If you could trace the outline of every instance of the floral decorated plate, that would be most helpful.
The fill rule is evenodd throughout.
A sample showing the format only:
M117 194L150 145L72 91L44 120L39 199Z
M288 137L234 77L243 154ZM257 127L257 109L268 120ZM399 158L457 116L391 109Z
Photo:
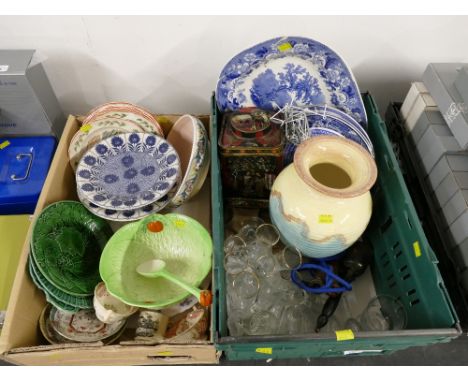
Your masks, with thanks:
M51 344L76 343L76 341L71 340L59 334L54 328L50 320L50 312L53 305L47 304L43 310L40 317L39 322L39 327L42 334L45 339ZM125 324L121 330L117 332L113 335L101 341L105 344L110 344L116 341L123 333L125 329Z
M87 210L81 203L74 201L61 201L48 206L39 214L34 223L31 240L31 251L37 270L53 285L58 289L68 294L76 296L89 296L93 295L95 285L100 281L98 268L100 255L107 242L112 235L112 230L107 221L96 216Z
M154 134L132 133L118 135L105 139L88 151L81 160L77 168L76 175L77 187L81 196L96 205L105 209L122 210L137 209L153 203L165 196L175 184L180 172L180 163L178 154L172 146L164 139Z
M146 216L160 211L168 205L178 190L180 185L180 175L177 181L168 194L167 194L160 199L153 203L143 207L135 209L122 210L104 209L85 199L80 192L78 196L86 208L94 214L107 220L124 222L138 220Z
M52 305L47 304L41 313L39 320L39 327L42 334L45 339L51 344L70 343L74 343L74 342L62 336L54 330L49 319L50 310L52 309Z
M83 297L70 295L57 288L46 279L40 272L35 264L32 255L29 258L29 271L32 279L36 286L45 293L47 301L59 309L75 312L81 309L89 309L93 307L93 296Z
M172 144L178 153L180 158L183 179L179 188L176 194L169 204L173 207L177 207L196 195L201 188L206 178L208 172L210 160L209 142L208 135L203 124L199 119L189 115L184 115L177 120L167 137L168 142Z
M72 312L67 312L51 307L49 314L49 320L54 331L55 331L61 336L75 342L92 342L101 341L112 336L121 330L126 323L126 320L118 321L111 324L106 324L100 321L96 316L93 309L83 310L74 313Z
M336 107L352 117L363 126L367 126L367 117L358 86L350 70L340 56L325 45L311 39L300 37L284 37L272 39L254 46L240 53L228 62L221 72L217 85L216 98L218 106L221 111L235 110L245 107L255 107L270 110L290 104L301 106L322 105L326 104Z
M84 119L83 124L85 126L91 122L100 119L111 118L124 119L136 123L146 132L155 134L164 137L163 130L155 118L146 110L134 104L123 102L111 102L99 106L92 110L86 118Z
M73 137L69 147L68 153L71 166L75 170L80 160L87 150L106 138L123 133L140 132L145 132L140 126L133 122L122 119L109 118L93 121L87 124L85 129L80 129Z

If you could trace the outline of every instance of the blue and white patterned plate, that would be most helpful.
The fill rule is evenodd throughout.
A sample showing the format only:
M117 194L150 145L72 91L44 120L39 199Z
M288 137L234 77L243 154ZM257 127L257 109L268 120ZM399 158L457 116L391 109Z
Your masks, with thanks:
M176 182L168 194L167 194L160 199L153 203L143 207L135 209L122 210L106 209L100 207L84 198L82 193L77 193L80 200L89 211L98 216L107 220L123 222L126 222L138 220L153 213L159 212L169 204L176 194L181 184L181 176L179 176Z
M311 113L308 117L309 129L309 136L312 137L322 135L333 135L342 137L351 140L360 145L365 149L374 157L374 151L372 143L364 128L346 114L340 110L330 107L316 106L318 107L310 108L308 112ZM286 165L292 162L296 147L297 146L291 143L286 143L284 150L284 159Z
M218 106L221 111L234 110L245 107L256 107L269 110L284 106L292 103L297 106L328 105L336 107L352 117L363 126L367 126L367 117L358 86L351 71L339 55L325 45L310 39L299 37L284 37L272 39L254 46L242 52L231 59L221 72L217 85L216 98Z
M85 199L103 209L122 210L137 209L153 203L165 196L173 187L180 174L180 161L177 152L166 140L156 135L144 133L128 133L107 138L96 145L85 154L80 161L76 173L76 179L78 192Z

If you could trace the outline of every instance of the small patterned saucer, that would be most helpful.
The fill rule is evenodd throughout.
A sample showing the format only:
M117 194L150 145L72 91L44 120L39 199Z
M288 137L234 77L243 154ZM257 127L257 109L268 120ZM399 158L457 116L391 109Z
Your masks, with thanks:
M81 160L77 168L76 177L78 191L88 201L104 209L122 210L137 209L153 203L165 196L175 184L180 172L180 161L177 152L165 139L153 134L132 133L118 135L105 139L88 151Z
M98 320L95 314L94 310L81 310L75 313L62 311L52 307L49 314L49 319L54 330L63 337L76 342L91 342L102 341L120 331L126 323L126 320L119 321L111 324L106 324Z
M83 126L93 121L105 118L112 118L123 119L137 123L145 132L152 133L164 137L163 130L158 122L151 113L139 106L126 102L110 102L99 106L90 111L88 115L83 122Z

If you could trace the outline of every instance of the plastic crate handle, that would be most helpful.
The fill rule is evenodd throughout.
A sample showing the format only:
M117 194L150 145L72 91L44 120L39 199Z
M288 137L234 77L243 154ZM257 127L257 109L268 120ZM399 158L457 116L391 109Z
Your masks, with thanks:
M28 178L29 177L32 166L33 158L33 154L31 153L19 153L21 154L17 154L16 159L19 161L28 156L29 160L25 175L19 178L16 174L12 174L10 177L12 181L22 181Z

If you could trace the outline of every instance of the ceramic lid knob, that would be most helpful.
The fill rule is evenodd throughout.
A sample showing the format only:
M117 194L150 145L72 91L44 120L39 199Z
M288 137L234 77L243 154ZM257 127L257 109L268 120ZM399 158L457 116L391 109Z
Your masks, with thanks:
M164 228L164 226L162 222L160 221L154 221L147 224L147 229L152 232L156 233L161 232Z

